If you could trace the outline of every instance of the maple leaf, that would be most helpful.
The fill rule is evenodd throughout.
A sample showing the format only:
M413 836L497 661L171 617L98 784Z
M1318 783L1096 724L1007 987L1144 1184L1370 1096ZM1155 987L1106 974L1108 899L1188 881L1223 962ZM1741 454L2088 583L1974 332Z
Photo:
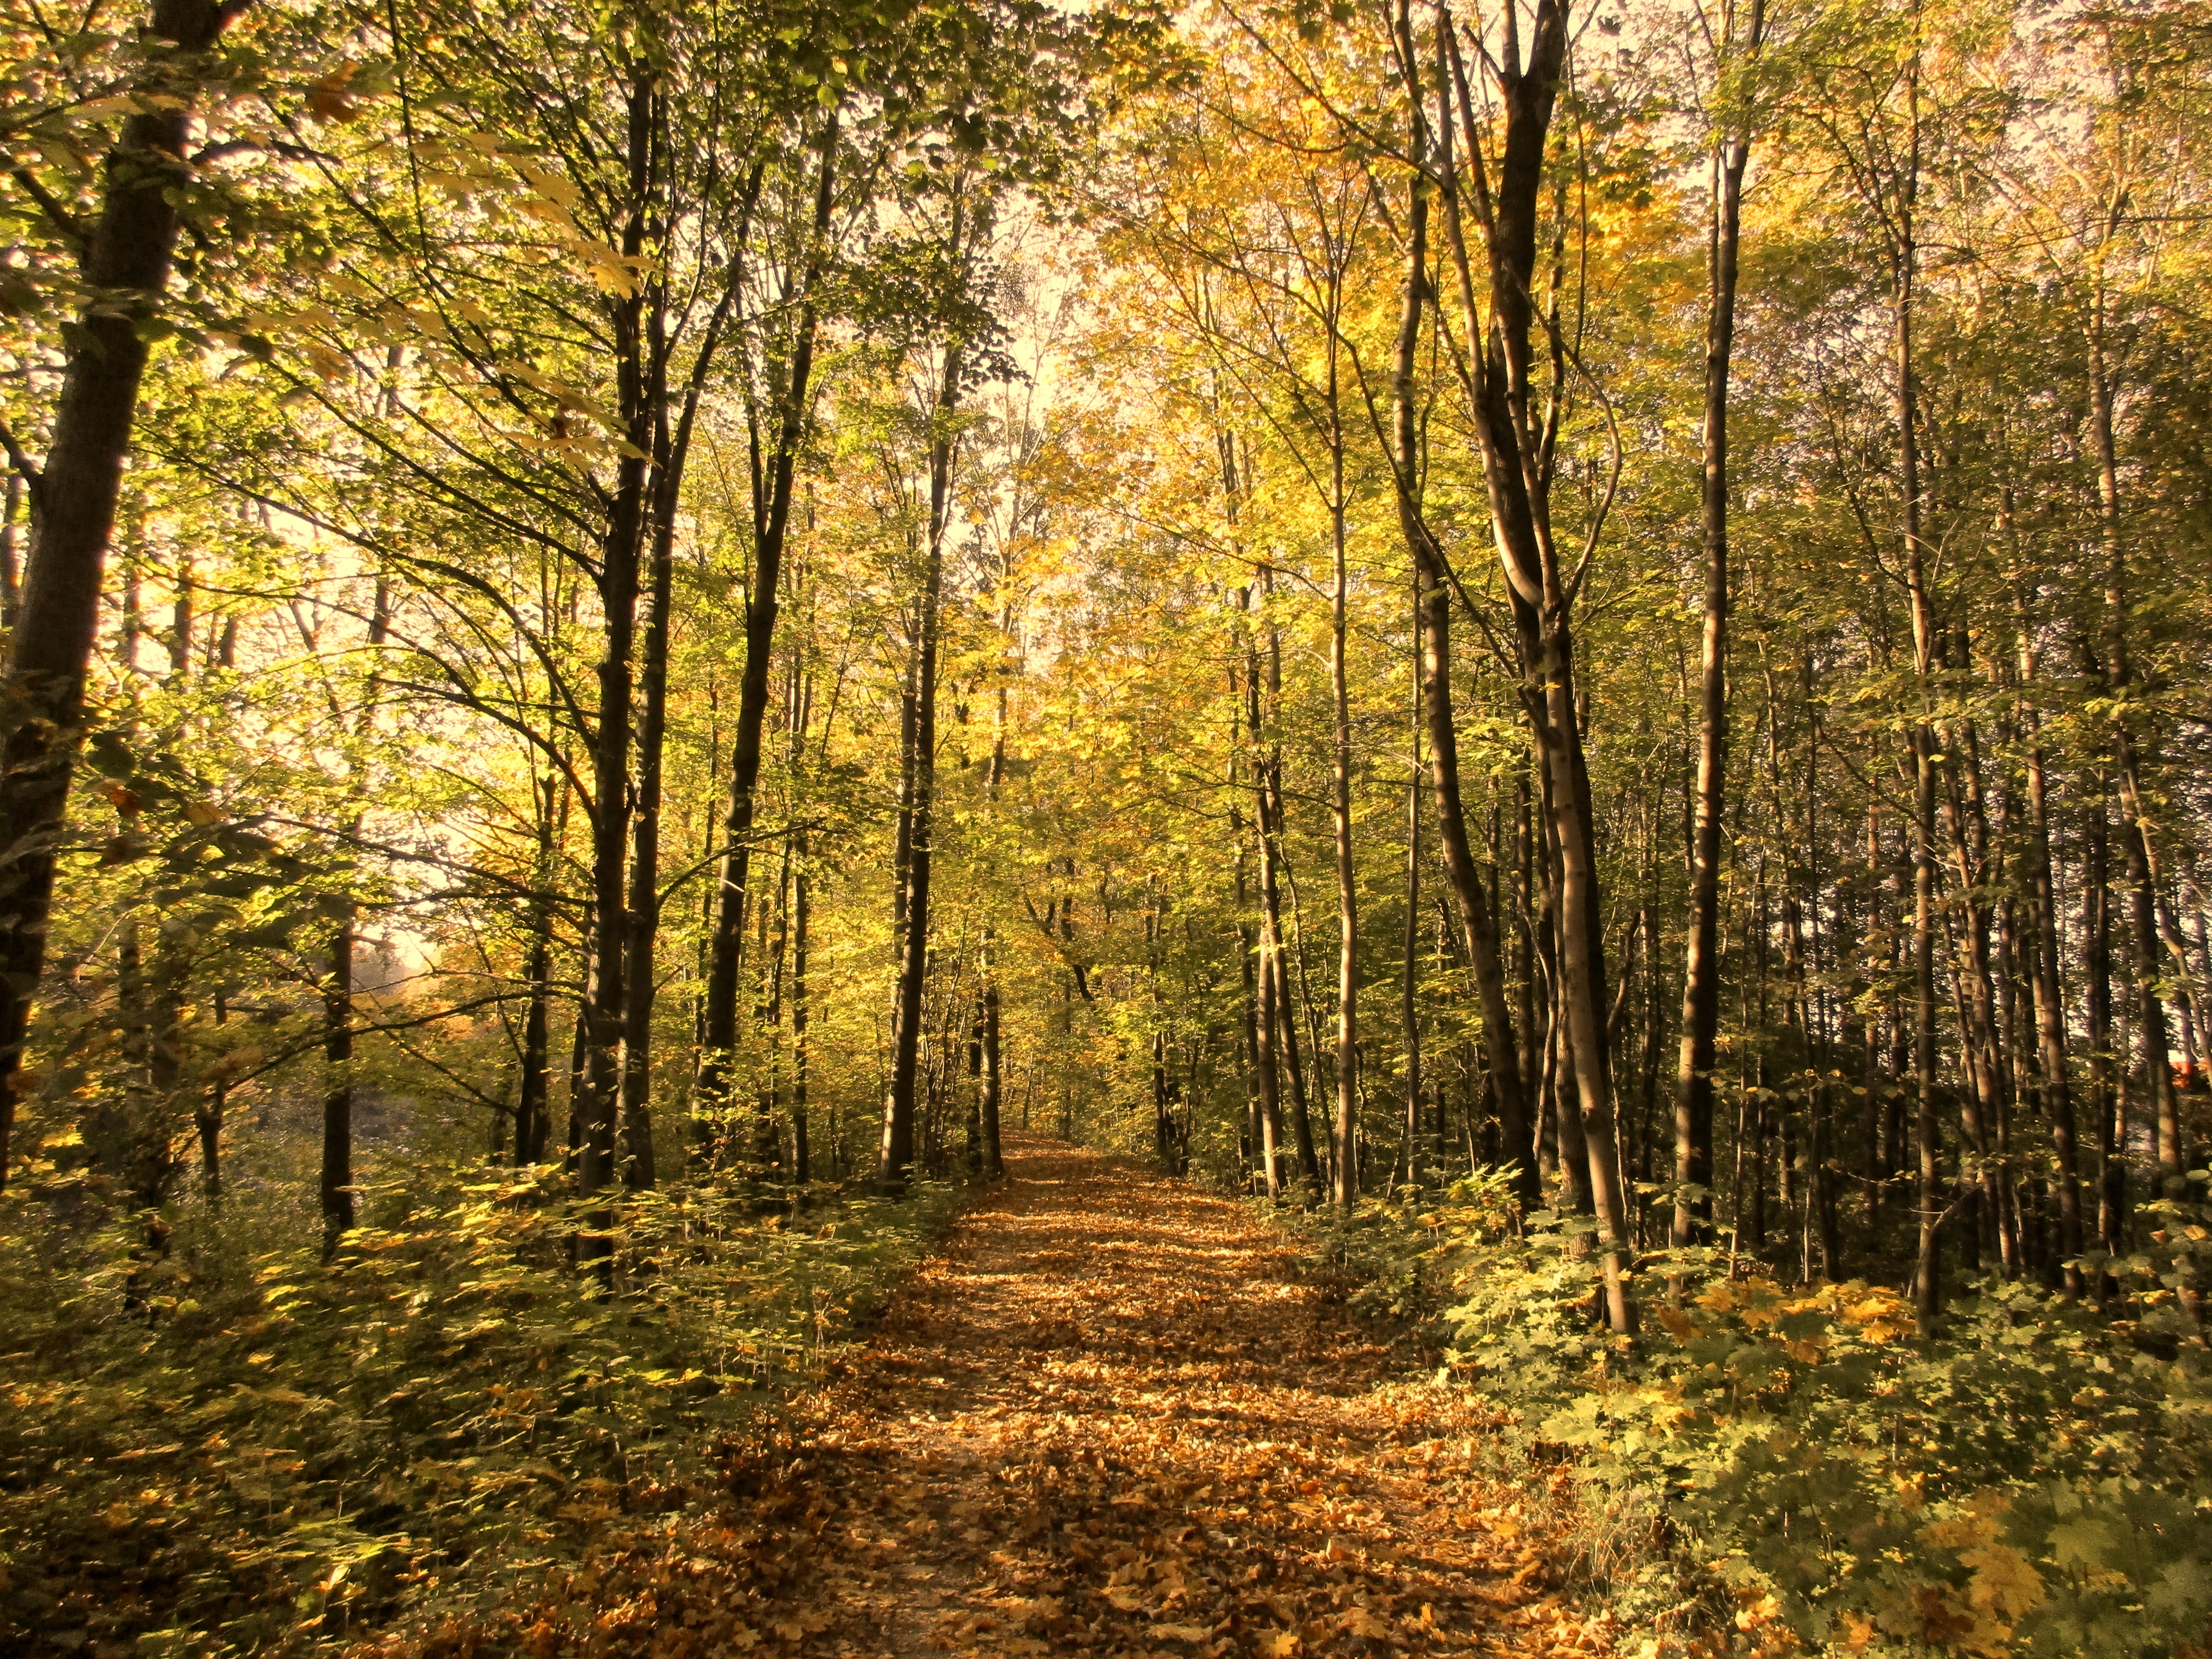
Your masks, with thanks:
M1389 1637L1390 1627L1364 1607L1354 1607L1340 1616L1336 1622L1339 1630L1352 1637L1372 1639L1381 1639Z

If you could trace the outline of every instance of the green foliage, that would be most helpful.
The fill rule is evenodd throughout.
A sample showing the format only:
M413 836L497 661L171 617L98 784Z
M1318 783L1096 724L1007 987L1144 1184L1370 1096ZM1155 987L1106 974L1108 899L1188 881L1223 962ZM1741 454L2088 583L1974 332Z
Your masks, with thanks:
M80 1237L58 1225L25 1229L19 1203L4 1246L9 1407L0 1430L0 1645L137 1640L140 1654L245 1653L332 1642L406 1612L491 1603L581 1550L617 1516L673 1512L712 1498L747 1447L774 1428L777 1402L817 1376L951 1215L956 1189L930 1184L898 1206L822 1186L797 1194L733 1184L673 1184L615 1210L617 1279L611 1295L568 1266L576 1217L555 1171L417 1170L363 1194L364 1224L326 1263L277 1218L243 1211L188 1219L155 1257L141 1217Z
M1510 1231L1497 1178L1486 1173L1435 1204L1373 1203L1344 1222L1312 1221L1332 1258L1359 1275L1370 1310L1436 1320L1450 1336L1445 1373L1489 1398L1508 1416L1502 1454L1522 1464L1571 1463L1579 1509L1571 1520L1585 1584L1665 1643L1730 1630L1759 1652L2154 1655L2181 1651L2212 1630L2212 1393L2203 1339L2184 1324L2171 1286L2144 1319L2117 1322L2028 1284L1988 1280L1951 1304L1937 1336L1918 1337L1908 1299L1864 1282L1790 1286L1765 1278L1730 1279L1709 1251L1686 1252L1646 1277L1648 1329L1637 1340L1611 1336L1597 1318L1574 1218L1547 1212ZM2138 1264L2147 1285L2179 1277L2172 1255L2203 1244L2203 1210L2166 1205L2158 1259ZM1679 1273L1682 1294L1667 1300L1658 1273Z

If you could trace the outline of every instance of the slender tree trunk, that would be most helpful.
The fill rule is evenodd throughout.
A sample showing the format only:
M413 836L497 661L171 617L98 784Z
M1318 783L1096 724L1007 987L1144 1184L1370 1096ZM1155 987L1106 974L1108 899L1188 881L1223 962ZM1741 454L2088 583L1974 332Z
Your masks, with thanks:
M1908 83L1911 112L1910 153L1896 210L1893 310L1893 398L1901 516L1900 532L1913 638L1917 706L1910 734L1913 794L1911 853L1913 914L1911 953L1914 1001L1913 1042L1918 1171L1918 1237L1915 1283L1916 1310L1923 1332L1931 1330L1942 1304L1941 1226L1945 1212L1937 1091L1934 941L1936 917L1935 832L1936 747L1931 720L1937 650L1936 629L1926 575L1912 340L1917 252L1913 219L1919 161L1917 64Z
M750 848L763 744L783 556L787 537L798 455L810 420L819 284L826 264L839 128L834 117L824 125L816 185L812 238L797 287L790 353L769 454L753 478L752 559L745 606L746 653L731 753L730 794L724 825L725 851L716 900L707 980L702 1006L702 1050L694 1108L710 1114L726 1104L729 1066L737 1041L741 963L746 932Z
M1537 224L1550 123L1564 73L1568 35L1566 9L1559 0L1536 0L1522 65L1494 65L1491 77L1504 120L1494 184L1479 176L1480 224L1486 240L1488 306L1475 302L1456 173L1443 167L1447 226L1466 319L1487 319L1487 337L1468 356L1468 388L1489 499L1494 541L1509 592L1521 659L1522 705L1544 758L1559 883L1559 988L1598 1229L1597 1257L1608 1325L1620 1334L1634 1331L1637 1312L1627 1283L1626 1205L1620 1185L1606 1029L1607 1005L1593 817L1577 697L1572 626L1573 580L1562 571L1550 527L1551 444L1531 375ZM1465 84L1455 29L1440 31L1469 155L1475 155L1487 121ZM1551 365L1556 384L1567 372L1557 347Z
M1269 947L1266 954L1274 973L1272 997L1282 1060L1290 1086L1290 1122L1301 1181L1309 1203L1319 1196L1322 1184L1297 1033L1297 1006L1291 993L1280 896L1281 878L1284 872L1285 830L1281 746L1277 736L1281 687L1279 635L1270 619L1265 663L1267 721L1270 736L1259 768L1258 816L1262 853L1261 883ZM1273 598L1271 574L1262 574L1267 599Z
M642 292L623 298L611 310L618 402L628 445L617 467L598 575L605 633L597 674L599 692L597 726L592 735L594 966L588 1006L577 1189L588 1198L623 1176L617 1141L623 1089L622 1065L629 929L625 864L629 846L633 678L641 556L647 512L647 469L658 385L648 356ZM650 81L641 70L630 94L629 126L629 216L624 232L624 256L641 258L653 178L655 100ZM602 1263L610 1258L609 1212L599 1207L578 1237L579 1260Z
M2189 1159L2171 1067L2165 1003L2157 985L2163 944L2158 927L2158 895L2148 819L2143 804L2137 746L2130 706L2132 678L2128 641L2129 581L2120 507L2112 388L2105 354L2105 318L2100 289L2090 329L2091 424L2095 447L2100 536L2106 563L2104 665L2106 686L2116 708L2112 722L2114 767L2122 806L2120 836L2128 886L2131 977L2135 981L2137 1042L2151 1109L2161 1198L2177 1201L2187 1199ZM2185 1295L2194 1314L2196 1298Z
M2090 1108L2095 1134L2099 1176L2098 1237L2105 1253L2114 1257L2124 1253L2128 1199L2124 1157L2124 1099L2114 1054L2111 973L2111 890L2109 844L2108 779L2100 768L2094 775L2094 790L2086 813L2083 867L2082 969L2085 1035L2088 1047ZM2109 1297L2115 1285L2108 1273L2100 1278L2100 1300Z
M795 835L793 845L791 1000L793 1076L791 1109L793 1143L793 1181L803 1185L812 1178L809 1120L810 1044L810 965L811 890L808 836L803 830Z
M331 967L324 994L325 1062L320 1204L325 1224L325 1255L335 1250L339 1237L355 1225L355 1205L351 1191L353 1084L352 1080L355 920L352 894L343 897L344 910L332 935ZM389 638L391 594L388 580L378 575L366 640L373 663ZM367 737L373 731L380 695L376 672L374 667L357 721L356 737ZM362 826L362 814L356 810L349 826L349 842L357 840ZM358 799L367 784L358 775L350 782L349 792Z
M353 1048L352 1012L353 924L349 917L338 922L331 936L330 969L323 985L325 1073L319 1199L325 1225L325 1255L333 1254L342 1236L356 1224L352 1169Z
M2029 816L2028 869L2032 884L2033 926L2032 988L2036 1023L2042 1101L2049 1123L2057 1170L2059 1242L2067 1296L2078 1298L2086 1288L2078 1261L2084 1246L2074 1106L2068 1067L2064 1013L2060 976L2060 941L2039 713L2033 702L2038 664L2023 604L2019 604L2019 676L2027 696L2025 765Z
M1407 781L1407 847L1401 1011L1406 1076L1405 1182L1418 1188L1423 1180L1420 1157L1422 1079L1421 1034L1419 1015L1419 978L1418 957L1421 938L1419 802L1422 780L1420 672L1417 644L1413 667L1408 736L1412 754Z
M984 1062L981 1111L985 1143L985 1175L992 1181L1005 1175L1000 1130L1003 1083L1001 999L997 975L998 955L995 928L987 924L982 935L980 969L982 981ZM996 690L992 752L986 780L987 799L994 813L997 811L1006 770L1009 693L1003 684ZM1232 804L1231 837L1236 845L1241 884L1243 850ZM1001 630L1010 633L1012 618L1010 606L1001 615Z
M1330 664L1334 731L1331 799L1338 894L1339 941L1334 1201L1340 1210L1351 1210L1358 1192L1357 1065L1357 884L1351 811L1352 746L1346 656L1348 588L1343 435L1337 411L1336 340L1332 331L1328 400L1331 414L1331 507L1334 586L1332 590Z
M227 1104L228 1085L219 1080L212 1083L196 1115L196 1127L200 1142L202 1194L211 1209L220 1206L223 1197L222 1170L222 1136ZM213 1021L218 1030L228 1022L228 997L220 988L212 995Z
M667 681L676 519L698 408L738 292L738 272L733 266L703 335L675 429L668 428L666 385L669 348L665 293L656 286L652 309L647 395L654 427L647 614L636 741L638 757L629 897L621 1114L623 1177L632 1190L652 1187L656 1176L650 1109L653 1018L658 988L655 960L661 901L659 888Z
M915 1085L925 988L929 960L930 895L933 849L933 821L939 617L945 543L950 533L956 439L949 426L961 385L961 348L947 343L935 407L929 464L929 513L919 617L915 694L914 779L908 836L908 849L902 906L903 925L890 1084L884 1105L876 1188L885 1196L903 1195L915 1155ZM967 253L957 211L951 234L951 252L957 258Z
M1740 246L1741 185L1748 158L1748 141L1725 136L1713 155L1713 210L1709 240L1710 301L1707 324L1701 524L1705 561L1705 610L1700 655L1699 723L1674 1136L1676 1199L1669 1243L1679 1250L1696 1242L1698 1226L1711 1221L1713 1084L1721 983L1718 933L1721 845L1726 775L1729 459L1727 422ZM1680 1293L1680 1277L1669 1283Z
M666 483L671 447L664 432L657 448L663 458L653 528L636 744L638 756L627 915L628 930L620 1116L623 1180L632 1191L650 1188L655 1182L650 1103L652 1021L656 994L655 954L660 902L659 857L662 804L662 767L666 727L666 691L672 587L674 489Z
M534 792L538 796L538 844L530 910L530 952L526 970L528 987L517 1111L515 1155L517 1164L531 1164L544 1161L550 1136L550 1033L556 848L565 833L568 785L550 771Z
M1478 872L1466 824L1451 685L1450 573L1441 548L1423 514L1420 485L1425 471L1415 372L1422 323L1434 300L1428 274L1431 194L1425 173L1416 172L1409 186L1407 281L1393 362L1392 457L1395 498L1401 533L1413 563L1421 704L1426 718L1438 839L1477 992L1492 1085L1518 1203L1527 1211L1539 1204L1540 1182L1530 1142L1532 1119L1493 918ZM1403 4L1397 9L1401 54L1416 118L1416 141L1427 147L1410 18ZM1452 127L1448 95L1434 144L1439 165L1449 175Z
M1266 1194L1272 1202L1281 1200L1283 1184L1279 1158L1282 1119L1275 1007L1276 961L1280 951L1279 917L1272 841L1267 830L1266 757L1259 744L1262 727L1259 654L1255 635L1247 623L1242 627L1244 726L1254 749L1254 833L1260 871L1261 910L1255 952L1248 953L1246 975L1258 1115L1258 1142ZM1249 586L1238 590L1240 615L1249 610ZM1237 871L1239 896L1243 897L1243 858L1240 842Z

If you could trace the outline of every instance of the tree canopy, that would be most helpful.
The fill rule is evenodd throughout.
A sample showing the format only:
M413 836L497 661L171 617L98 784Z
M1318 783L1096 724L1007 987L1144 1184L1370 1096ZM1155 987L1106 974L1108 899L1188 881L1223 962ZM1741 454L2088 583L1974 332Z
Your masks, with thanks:
M661 1340L726 1324L716 1274L767 1270L762 1217L887 1228L1002 1171L1001 1130L1058 1135L1278 1209L1397 1218L1408 1250L1465 1249L1454 1364L1525 1370L1604 1445L1605 1366L1798 1317L1960 1352L1996 1317L2168 1366L2201 1406L2212 1058L2212 366L2201 313L2212 246L2212 12L2195 0L2048 9L1990 0L1698 0L1695 5L1051 5L1037 0L301 5L178 0L0 9L0 440L7 464L0 550L0 1235L49 1301L189 1370L193 1314L281 1256L334 1320L404 1279L389 1240L457 1274L489 1238L582 1309L672 1307ZM2029 1603L1972 1599L1972 1529L1944 1537L1969 1653L2036 1640ZM2203 1448L2149 1441L2189 1521L2098 1520L2174 1542L2203 1517ZM2142 1491L2142 1465L2050 1453L2017 1489ZM1865 1650L1881 1617L1802 1586L1800 1637ZM2173 1641L2206 1639L2202 1586L2149 1604ZM18 1446L3 1478L44 1492L56 1467ZM1950 1471L1958 1515L2002 1483ZM234 1645L337 1638L271 1623ZM28 1376L75 1339L24 1337Z

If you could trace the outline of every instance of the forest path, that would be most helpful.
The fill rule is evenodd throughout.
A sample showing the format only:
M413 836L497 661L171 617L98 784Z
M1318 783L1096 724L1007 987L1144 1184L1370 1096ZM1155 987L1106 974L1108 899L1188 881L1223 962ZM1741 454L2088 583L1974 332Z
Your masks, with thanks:
M1298 1273L1295 1246L1232 1202L1143 1168L1037 1138L1008 1138L1008 1180L969 1212L902 1294L847 1382L817 1397L803 1434L817 1542L804 1569L775 1596L783 1620L804 1619L807 1654L1485 1654L1607 1651L1603 1636L1546 1592L1539 1540L1516 1498L1474 1472L1482 1425L1453 1391L1391 1380L1387 1351Z

